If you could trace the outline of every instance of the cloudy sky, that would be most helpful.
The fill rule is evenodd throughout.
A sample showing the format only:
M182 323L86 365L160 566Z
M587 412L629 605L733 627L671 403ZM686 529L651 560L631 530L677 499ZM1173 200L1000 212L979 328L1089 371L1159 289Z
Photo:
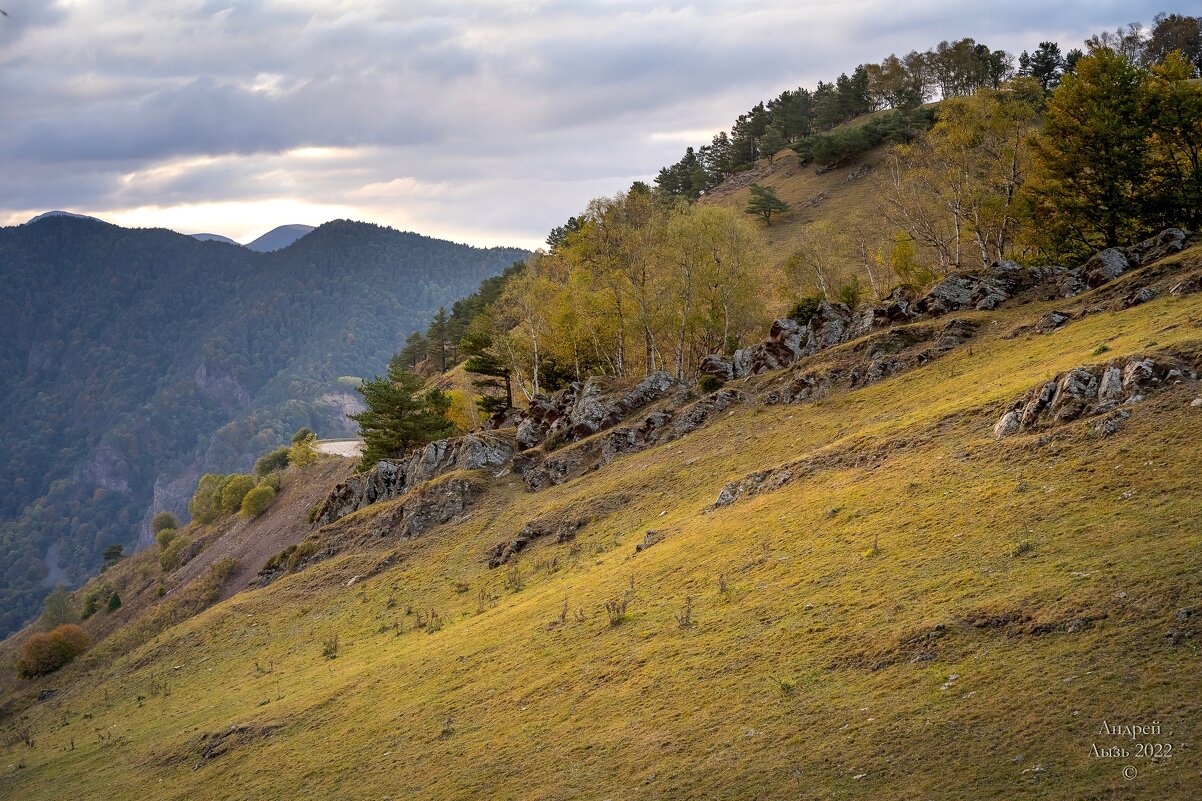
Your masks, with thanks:
M598 195L615 193L678 158L687 144L700 145L756 102L798 85L809 86L868 61L966 35L1014 53L1049 38L1074 47L1090 33L1177 9L1141 2L879 0L639 2L624 0L557 2L303 0L0 0L0 111L0 225L17 224L44 210L66 208L130 226L166 226L186 233L209 231L246 241L278 224L351 217L475 244L539 245L549 230Z

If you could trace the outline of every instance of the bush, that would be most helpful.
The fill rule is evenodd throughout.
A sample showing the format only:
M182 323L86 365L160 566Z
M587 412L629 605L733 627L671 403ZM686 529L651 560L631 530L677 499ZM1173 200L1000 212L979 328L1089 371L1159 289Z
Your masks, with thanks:
M702 375L698 381L698 386L701 391L707 393L713 392L721 388L725 382L716 376L712 375Z
M203 524L211 522L219 517L221 512L220 496L222 485L226 477L222 475L209 473L202 476L198 483L197 488L188 506L189 512L195 521Z
M154 515L151 524L151 529L153 534L157 535L162 531L168 529L179 529L179 524L174 514L170 512L164 511Z
M798 323L799 325L806 326L813 315L817 310L823 298L818 295L811 295L801 298L792 308L788 314L788 318Z
M261 484L248 491L242 500L240 510L242 515L249 518L254 518L260 515L270 506L276 495L275 491L270 485Z
M90 642L88 636L80 626L73 624L65 624L57 627L48 634L36 633L30 636L22 646L20 656L17 663L17 670L20 676L29 678L53 672L69 662L86 650Z
M102 606L107 604L108 601L113 594L113 588L107 583L102 583L86 591L83 598L81 613L81 618L86 619L90 617L98 611Z
M174 528L165 528L156 533L156 540L161 549L166 549L176 538L179 532Z
M176 538L160 553L160 565L163 572L168 573L178 568L182 562L183 554L186 544L182 538Z
M281 470L287 467L289 459L289 447L285 446L281 446L261 456L254 464L254 473L256 477L261 478L275 471Z
M304 440L317 439L315 434L309 427L302 427L295 432L291 439L291 443L295 444Z
M310 431L307 436L300 439L295 439L289 450L288 460L289 464L302 467L315 463L317 459L317 453L315 447L317 439Z
M853 275L849 280L839 286L836 292L836 299L844 303L853 310L857 308L862 301L866 293L865 289L858 276Z
M233 474L224 482L221 492L221 510L223 514L229 514L239 511L246 495L254 488L256 483L253 477L249 475Z
M123 605L118 593L114 592L109 598L107 606L107 612L110 613L115 612Z

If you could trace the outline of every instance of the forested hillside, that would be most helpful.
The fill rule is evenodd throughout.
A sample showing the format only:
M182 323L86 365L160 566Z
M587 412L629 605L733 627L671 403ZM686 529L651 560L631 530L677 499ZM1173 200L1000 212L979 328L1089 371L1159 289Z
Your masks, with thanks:
M7 283L0 304L0 566L0 632L9 632L37 610L52 581L74 582L99 567L101 552L112 544L133 545L154 507L181 512L200 472L249 468L251 459L305 425L322 434L344 432L343 410L356 401L352 380L378 374L412 331L425 326L437 308L467 293L526 253L511 248L478 249L371 225L341 221L329 223L285 250L264 254L217 242L203 242L165 230L129 230L88 219L50 217L22 227L0 229L0 259Z

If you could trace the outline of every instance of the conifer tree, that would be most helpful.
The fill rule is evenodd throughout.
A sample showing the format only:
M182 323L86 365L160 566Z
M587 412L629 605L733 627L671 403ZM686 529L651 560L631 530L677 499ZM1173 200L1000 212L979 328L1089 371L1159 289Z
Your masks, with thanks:
M397 458L410 448L447 436L453 431L454 425L445 415L451 404L446 395L437 388L421 393L422 383L420 378L394 364L390 366L386 377L377 377L359 387L367 406L366 411L349 417L359 423L365 445L359 470L367 470L382 459Z
M770 225L772 216L776 214L783 214L789 210L789 205L778 197L773 188L754 183L749 186L751 197L745 211L746 213L762 217L766 224Z

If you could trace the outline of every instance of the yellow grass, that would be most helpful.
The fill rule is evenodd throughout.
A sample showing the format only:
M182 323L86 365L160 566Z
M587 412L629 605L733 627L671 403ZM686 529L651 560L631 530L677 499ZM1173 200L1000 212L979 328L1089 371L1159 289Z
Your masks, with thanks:
M386 539L232 598L105 663L94 656L20 690L26 696L55 685L61 693L20 713L36 741L0 753L0 797L18 799L344 798L348 799L1189 798L1198 786L1197 738L1202 677L1196 637L1171 646L1165 632L1197 628L1174 615L1202 598L1202 410L1189 407L1198 385L1174 387L1136 407L1124 431L1101 440L1084 420L1049 433L993 441L991 427L1006 403L1062 369L1156 349L1202 350L1202 295L1087 316L1051 336L1002 337L1047 309L1040 305L980 314L982 331L973 345L898 377L809 406L743 406L683 440L631 456L562 486L531 495L515 477L481 477L493 486L470 513L411 542ZM888 448L880 467L827 469L715 511L705 512L726 481L822 451ZM507 569L487 570L484 553L532 520L620 497L569 544L538 543L520 556L523 589L507 589ZM1162 724L1175 755L1166 761L1092 759L1090 745L1125 744L1097 734L1101 721ZM628 599L627 619L611 626L603 604ZM366 531L387 503L340 525ZM416 612L446 621L436 633L414 630ZM651 528L667 536L635 557L634 547ZM205 760L204 748L233 726L242 727ZM389 552L401 557L394 567L362 579ZM692 599L693 626L678 624L686 596ZM325 659L322 645L336 633L338 657ZM1120 776L1126 763L1139 769L1134 781Z

